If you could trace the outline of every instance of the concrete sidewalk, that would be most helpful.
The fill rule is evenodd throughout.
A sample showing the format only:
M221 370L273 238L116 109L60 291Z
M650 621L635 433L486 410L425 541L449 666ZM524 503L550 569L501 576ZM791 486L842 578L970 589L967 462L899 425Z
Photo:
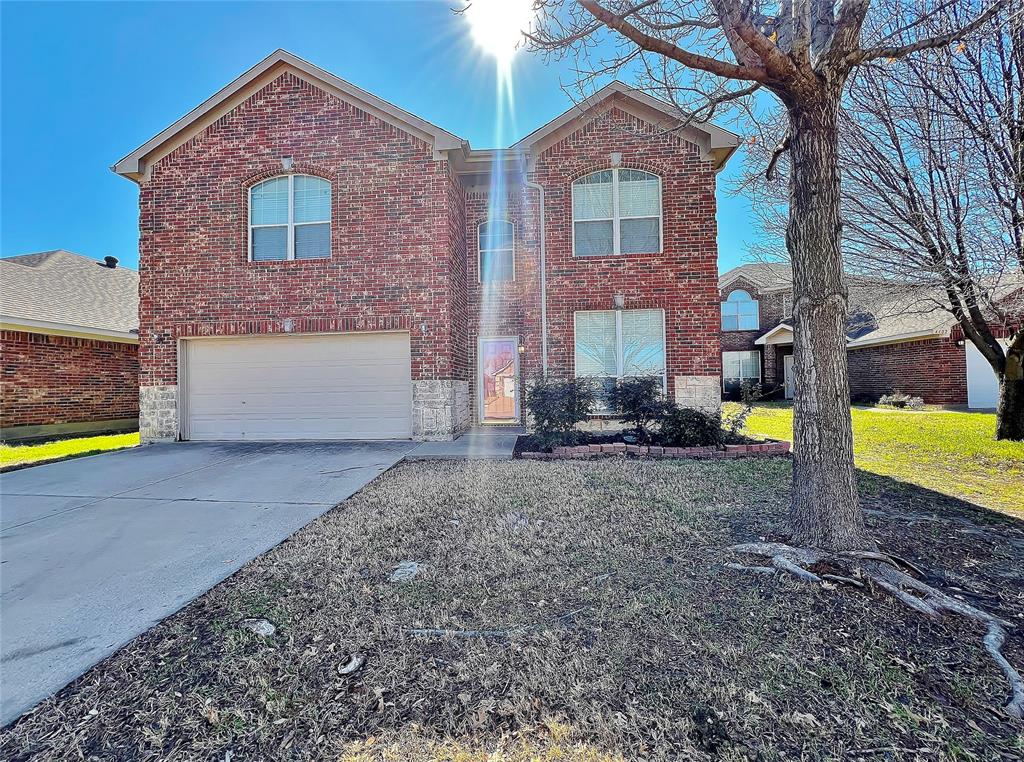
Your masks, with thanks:
M474 427L454 441L424 442L417 445L405 456L407 460L444 459L496 460L511 460L517 437L527 432L523 427Z

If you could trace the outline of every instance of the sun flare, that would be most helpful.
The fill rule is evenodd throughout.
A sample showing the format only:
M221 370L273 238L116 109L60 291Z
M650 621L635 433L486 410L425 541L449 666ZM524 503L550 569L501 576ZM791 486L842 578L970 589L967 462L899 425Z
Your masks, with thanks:
M499 65L508 65L514 56L518 47L523 41L523 31L529 28L534 17L533 0L471 0L465 9L464 14L469 24L472 39L485 53L495 58Z

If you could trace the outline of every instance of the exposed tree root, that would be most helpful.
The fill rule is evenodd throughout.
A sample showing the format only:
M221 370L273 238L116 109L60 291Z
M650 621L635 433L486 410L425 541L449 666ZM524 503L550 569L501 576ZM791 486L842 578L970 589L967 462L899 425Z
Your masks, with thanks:
M1024 720L1024 678L1006 659L1001 650L1012 624L983 610L955 598L921 580L925 575L917 566L902 558L878 552L829 553L812 549L767 542L741 544L730 547L731 552L769 558L772 566L751 566L731 562L724 565L734 570L764 574L787 573L803 581L819 583L829 581L860 587L873 586L884 591L907 606L929 617L939 617L945 614L956 614L984 624L989 628L983 640L984 648L1005 675L1011 687L1011 698L1003 709L1009 716ZM836 566L850 569L850 575L835 574L831 569ZM817 566L829 567L829 572L810 570Z

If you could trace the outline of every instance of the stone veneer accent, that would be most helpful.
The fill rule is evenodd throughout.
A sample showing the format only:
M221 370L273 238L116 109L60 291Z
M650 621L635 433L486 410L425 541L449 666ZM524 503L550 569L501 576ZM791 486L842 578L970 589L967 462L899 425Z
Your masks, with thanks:
M177 399L177 385L164 385L160 386L143 386L139 388L139 429L142 442L173 441L178 438L179 429Z
M692 408L711 413L719 412L721 404L721 380L719 376L690 376L682 375L674 377L674 390L675 402L682 407Z
M469 427L470 419L468 382L459 380L420 380L413 382L413 439L420 441L448 441L453 439Z

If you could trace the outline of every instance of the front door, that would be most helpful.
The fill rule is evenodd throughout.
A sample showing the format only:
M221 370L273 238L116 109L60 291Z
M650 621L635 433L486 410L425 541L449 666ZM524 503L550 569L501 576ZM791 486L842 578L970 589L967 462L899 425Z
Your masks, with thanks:
M481 422L515 422L519 420L518 399L518 339L514 337L480 339L479 355Z
M793 368L793 354L784 355L784 375L785 399L793 399L795 390Z

